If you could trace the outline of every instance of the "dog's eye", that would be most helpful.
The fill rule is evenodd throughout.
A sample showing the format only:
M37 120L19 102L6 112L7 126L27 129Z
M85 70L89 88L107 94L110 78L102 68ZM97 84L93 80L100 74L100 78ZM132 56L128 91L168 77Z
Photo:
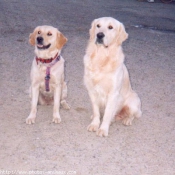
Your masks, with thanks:
M50 32L49 31L47 35L49 36L52 36L52 33Z
M107 28L111 30L112 28L113 30L113 25L112 27L111 25Z
M101 25L97 24L97 27L100 28L100 26Z
M38 34L41 34L41 31L38 31Z

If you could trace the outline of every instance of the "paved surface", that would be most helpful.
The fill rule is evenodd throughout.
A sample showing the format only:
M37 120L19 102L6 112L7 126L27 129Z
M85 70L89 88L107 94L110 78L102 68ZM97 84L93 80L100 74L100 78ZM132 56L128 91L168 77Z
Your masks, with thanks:
M24 0L10 0L12 1L0 0L0 100L0 170L47 171L76 171L78 175L175 175L175 81L175 53L174 49L175 43L175 3L169 4L140 2L133 0L127 0L123 1L117 0L102 1L98 0L63 0ZM126 64L130 73L132 85L141 98L142 102L143 117L138 120L136 119L131 127L125 127L119 122L113 124L110 128L109 137L105 138L98 137L93 133L87 132L86 128L90 122L90 116L92 112L90 101L83 83L83 57L89 36L88 32L92 20L104 16L111 16L123 22L129 35L129 39L125 42L123 46L126 57ZM28 88L30 84L30 71L32 60L34 56L33 49L28 43L28 37L35 27L43 24L52 25L59 28L69 40L62 53L66 61L66 79L68 83L69 96L68 101L71 106L71 111L61 110L62 123L58 125L51 123L52 119L52 106L45 107L39 106L36 124L32 125L26 125L25 120L30 111L30 100L27 93Z

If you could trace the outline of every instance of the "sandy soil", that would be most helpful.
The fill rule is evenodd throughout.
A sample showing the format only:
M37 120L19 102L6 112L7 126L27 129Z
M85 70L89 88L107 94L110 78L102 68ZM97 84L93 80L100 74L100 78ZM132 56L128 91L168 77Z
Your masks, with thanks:
M174 50L175 42L175 3L169 4L140 2L133 0L127 0L123 1L117 0L102 1L84 0L49 0L24 0L26 1L13 0L9 1L1 0L0 5L0 96L0 175L3 170L14 171L14 170L29 171L48 171L76 171L76 175L175 175L175 169L175 94L174 90L175 84L175 54ZM92 113L90 101L86 90L83 84L83 57L89 36L88 32L92 20L104 16L111 16L123 22L129 35L129 39L125 42L123 46L126 57L125 61L129 71L133 88L140 96L142 103L143 117L138 120L134 120L133 126L129 127L124 126L119 122L114 123L110 128L109 137L105 138L98 137L93 133L88 132L86 128L90 122L90 117ZM32 47L28 43L28 37L35 27L44 24L51 25L59 28L69 40L67 44L64 48L62 54L66 61L65 73L68 84L68 102L71 106L71 110L68 111L61 109L62 122L59 124L52 124L52 106L39 106L35 125L26 125L25 120L30 111L30 101L27 91L30 84L30 71L31 65L34 55Z

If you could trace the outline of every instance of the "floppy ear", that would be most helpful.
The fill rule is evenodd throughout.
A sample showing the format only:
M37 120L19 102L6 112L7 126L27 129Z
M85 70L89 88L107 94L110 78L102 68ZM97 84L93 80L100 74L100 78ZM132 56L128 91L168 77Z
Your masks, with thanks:
M57 41L56 46L60 51L65 44L66 44L67 40L67 39L62 33L58 31L57 36L57 40L56 43Z
M93 20L91 24L91 27L89 31L90 37L90 41L94 39L95 37L95 30L96 20Z
M126 33L124 25L121 23L120 22L120 26L118 32L118 33L117 37L118 35L117 40L117 44L120 45L128 38L128 33Z
M30 33L29 38L29 42L33 47L35 44L35 38L36 32L35 31L32 33Z

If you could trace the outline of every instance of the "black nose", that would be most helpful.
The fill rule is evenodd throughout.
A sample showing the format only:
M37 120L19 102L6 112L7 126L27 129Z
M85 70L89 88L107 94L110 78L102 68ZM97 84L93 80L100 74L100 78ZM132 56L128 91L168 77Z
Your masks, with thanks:
M104 36L104 33L101 32L97 34L97 38L100 39L104 38L105 34Z
M37 37L37 40L38 44L43 44L43 37Z

